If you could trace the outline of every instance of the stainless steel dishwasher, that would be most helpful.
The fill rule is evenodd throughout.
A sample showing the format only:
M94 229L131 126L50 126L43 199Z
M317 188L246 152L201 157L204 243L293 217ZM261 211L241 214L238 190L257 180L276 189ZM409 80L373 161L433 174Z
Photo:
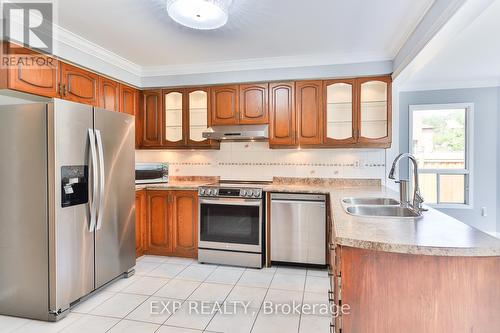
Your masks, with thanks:
M271 217L270 221L271 251L271 262L279 262L303 264L326 265L326 195L307 194L271 193Z

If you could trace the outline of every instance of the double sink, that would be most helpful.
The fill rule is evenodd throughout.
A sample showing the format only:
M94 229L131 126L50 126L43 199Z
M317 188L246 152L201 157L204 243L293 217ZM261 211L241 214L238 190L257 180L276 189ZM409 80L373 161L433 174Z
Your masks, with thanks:
M401 206L399 201L391 198L379 198L376 197L372 198L347 198L341 199L346 212L352 215L358 216L375 217L386 217L409 218L417 218L423 216L409 207Z

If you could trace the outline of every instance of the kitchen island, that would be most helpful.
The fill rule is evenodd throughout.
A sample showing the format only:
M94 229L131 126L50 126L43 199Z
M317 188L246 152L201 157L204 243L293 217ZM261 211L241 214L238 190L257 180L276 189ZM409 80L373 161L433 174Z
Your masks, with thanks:
M348 305L349 311L332 318L332 329L339 332L495 332L500 326L500 240L429 207L421 218L365 217L351 215L346 212L342 199L349 197L374 197L397 198L397 193L385 187L370 181L343 181L324 183L312 180L298 184L283 179L264 189L269 192L314 193L328 194L330 204L328 213L331 290L329 294L330 301L337 306Z

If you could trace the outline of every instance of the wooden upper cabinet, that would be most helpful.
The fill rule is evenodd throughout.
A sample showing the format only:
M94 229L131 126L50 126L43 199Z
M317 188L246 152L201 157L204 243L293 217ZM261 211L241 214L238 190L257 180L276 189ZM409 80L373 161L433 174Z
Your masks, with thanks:
M209 88L197 87L191 88L180 88L143 91L141 95L141 107L139 110L139 115L136 119L136 135L139 128L140 134L140 141L136 141L136 147L143 148L190 149L195 148L217 149L220 146L218 142L204 139L202 133L207 130L210 122L210 97Z
M147 190L147 220L146 251L153 251L159 254L168 254L172 252L172 224L170 219L171 199L170 191L161 191L163 190L153 191Z
M217 86L211 88L211 125L231 125L239 123L239 85L228 85L226 86Z
M98 104L98 98L99 76L96 74L74 66L61 62L60 67L61 77L60 75L61 90L60 94L62 98L72 101L97 106Z
M186 106L184 118L187 130L186 135L188 147L205 147L209 146L215 148L219 146L219 143L215 141L203 138L202 133L208 129L210 120L209 118L210 114L210 94L208 88L185 88L185 94Z
M142 145L148 147L160 147L162 143L162 121L163 117L162 98L162 90L148 90L142 92L141 115L142 113Z
M171 191L172 199L172 219L173 225L172 229L173 233L173 252L178 256L197 258L197 243L198 233L197 229L198 219L198 196L197 191Z
M392 100L391 91L392 89L390 76L382 76L380 77L374 77L360 78L356 79L358 88L358 102L359 114L357 124L357 134L358 138L357 142L361 145L365 144L370 145L377 145L383 147L389 147L391 140L392 118Z
M136 148L140 148L142 144L143 131L142 124L142 119L140 111L139 103L140 99L138 90L120 83L119 87L120 93L119 101L120 103L119 108L121 112L136 116L135 117L135 142Z
M322 143L323 139L323 97L322 88L323 90L323 85L322 81L297 81L295 87L297 122L297 143L300 145L317 145Z
M119 83L110 79L103 77L99 77L99 107L110 111L114 111L119 112L120 110L120 94Z
M239 100L240 105L239 109L240 111L239 124L268 124L268 92L269 84L265 83L266 84L257 84L239 85L239 92L240 95Z
M162 127L163 131L162 140L162 146L168 147L185 146L186 144L186 139L185 135L186 131L184 118L186 101L183 89L169 89L167 90L163 90L163 107L162 111L163 115L163 122Z
M7 88L46 97L57 97L58 93L58 81L57 70L59 63L56 59L47 56L34 54L28 54L24 55L14 55L8 56L15 59L16 66L10 67L6 69L7 83ZM29 60L22 60L25 58Z
M324 136L324 143L329 146L342 146L352 144L356 142L357 124L357 92L355 79L341 79L337 80L332 80L324 81L323 87L324 99L324 116L323 114L324 124L323 130Z
M132 115L138 115L139 103L139 92L135 89L126 85L120 84L120 106L119 108L121 112L126 113Z
M269 142L270 146L293 146L296 142L295 138L296 124L294 82L287 82L283 83L271 83L269 87Z

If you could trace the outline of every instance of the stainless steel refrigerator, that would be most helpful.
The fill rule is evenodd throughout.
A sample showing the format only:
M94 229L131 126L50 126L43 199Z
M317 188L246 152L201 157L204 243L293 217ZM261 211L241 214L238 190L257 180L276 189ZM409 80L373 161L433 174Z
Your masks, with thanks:
M0 314L54 321L64 316L72 305L76 304L80 299L119 276L132 274L135 265L134 150L134 116L99 109L90 106L57 99L53 99L48 103L35 103L0 107Z

